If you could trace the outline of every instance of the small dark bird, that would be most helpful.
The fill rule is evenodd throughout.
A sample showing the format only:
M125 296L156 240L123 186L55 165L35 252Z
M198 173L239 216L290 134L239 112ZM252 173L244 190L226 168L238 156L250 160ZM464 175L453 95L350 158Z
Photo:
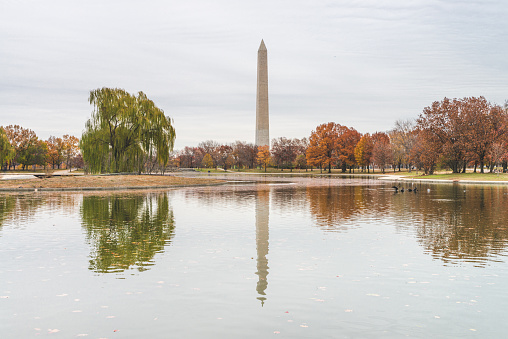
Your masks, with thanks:
M407 191L412 192L412 189L410 188L407 189L409 190Z
M396 191L397 193L399 188L396 186L392 186L393 189L395 189L395 193Z
M401 192L404 192L404 188L401 188Z

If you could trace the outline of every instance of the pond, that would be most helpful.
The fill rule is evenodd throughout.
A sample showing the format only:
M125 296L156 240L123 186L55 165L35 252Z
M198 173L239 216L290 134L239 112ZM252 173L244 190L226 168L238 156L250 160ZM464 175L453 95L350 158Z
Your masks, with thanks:
M36 193L0 194L0 338L28 338L33 336L111 338L257 338L262 337L315 338L443 338L466 337L502 338L508 330L504 312L508 307L508 225L508 187L492 185L418 185L418 192L393 192L392 184L376 180L325 178L310 179L292 178L170 190L100 193Z

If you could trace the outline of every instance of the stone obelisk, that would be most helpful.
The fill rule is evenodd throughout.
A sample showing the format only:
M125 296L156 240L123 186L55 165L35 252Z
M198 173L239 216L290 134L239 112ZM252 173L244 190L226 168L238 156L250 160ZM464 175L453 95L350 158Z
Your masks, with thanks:
M270 146L269 133L269 116L268 93L268 75L267 54L267 50L263 40L262 39L258 52L257 75L257 84L256 107L256 140L255 144L258 146Z

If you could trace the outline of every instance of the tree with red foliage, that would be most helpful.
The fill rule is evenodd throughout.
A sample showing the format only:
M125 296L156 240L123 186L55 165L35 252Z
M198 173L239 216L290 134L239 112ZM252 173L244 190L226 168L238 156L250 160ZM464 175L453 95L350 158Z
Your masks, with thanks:
M254 168L256 164L257 146L251 143L244 142L240 141L236 141L233 146L233 152L235 164L238 168Z
M233 147L228 145L220 145L217 149L217 166L221 167L226 171L228 167L232 167L231 166L234 162L232 157L233 153Z
M389 137L386 133L382 132L377 132L372 135L373 148L372 149L372 162L378 166L385 174L385 169L388 164L392 162L393 158L393 154L391 146Z
M507 129L507 116L504 110L498 106L494 106L487 102L484 97L475 98L475 97L463 99L464 121L467 127L465 134L466 146L474 156L474 160L478 161L480 165L480 172L484 174L484 168L485 160L489 153L493 144L499 141L502 137L506 135Z

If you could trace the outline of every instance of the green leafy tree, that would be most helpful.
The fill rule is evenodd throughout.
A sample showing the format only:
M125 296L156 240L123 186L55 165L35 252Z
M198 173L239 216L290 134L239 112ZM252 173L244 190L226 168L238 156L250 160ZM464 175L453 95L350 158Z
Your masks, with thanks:
M157 107L142 91L135 96L122 89L103 88L90 91L89 103L94 107L92 116L87 122L80 143L84 161L88 164L90 171L94 173L107 172L136 171L141 172L145 159L154 155L159 163L164 166L168 164L170 152L173 148L175 137L175 131L170 118L164 115L163 110Z
M11 145L9 141L9 139L7 135L2 127L0 127L0 168L2 167L13 158L15 154L14 149Z

